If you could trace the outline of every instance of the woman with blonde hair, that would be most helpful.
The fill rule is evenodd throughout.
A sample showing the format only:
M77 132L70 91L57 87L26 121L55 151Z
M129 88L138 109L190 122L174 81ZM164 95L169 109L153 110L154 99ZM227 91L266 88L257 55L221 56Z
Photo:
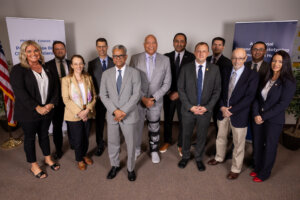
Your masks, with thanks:
M73 55L71 59L71 69L69 75L62 79L62 96L65 106L64 120L67 122L75 152L75 158L78 163L78 168L81 170L86 170L86 165L92 165L93 161L87 156L87 152L89 144L88 140L90 129L91 121L90 119L95 116L94 108L96 100L96 93L93 85L92 78L84 71L84 67L85 63L83 57L79 55Z
M47 174L41 169L36 160L35 139L37 133L38 136L39 145L45 158L45 164L50 166L52 170L56 171L60 169L60 165L52 160L50 154L50 147L48 131L53 113L53 109L58 101L58 92L54 77L49 70L44 64L44 58L42 54L41 48L35 41L29 40L22 43L19 56L20 63L14 66L11 72L10 77L11 84L15 95L14 119L20 123L24 133L24 146L27 162L31 163L31 171L35 177L42 179L47 177Z

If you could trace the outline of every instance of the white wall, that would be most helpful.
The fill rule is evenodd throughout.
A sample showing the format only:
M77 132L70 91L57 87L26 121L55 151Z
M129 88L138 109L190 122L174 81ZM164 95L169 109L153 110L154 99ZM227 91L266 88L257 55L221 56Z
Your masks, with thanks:
M108 41L110 47L120 43L125 45L129 50L128 54L131 55L143 51L143 40L146 34L152 33L156 35L158 40L159 45L158 52L165 53L173 50L172 41L174 34L178 32L185 32L188 38L188 42L187 49L192 50L195 44L200 41L211 43L211 39L216 36L223 36L226 40L226 46L224 54L229 57L232 47L234 28L234 23L238 21L262 21L285 20L300 20L300 0L227 0L222 1L208 0L154 0L150 1L142 0L111 0L109 1L101 0L0 0L0 39L3 45L4 50L8 59L11 59L5 17L14 17L56 19L65 20L68 56L77 53L82 54L87 61L97 56L95 49L95 40L99 37L105 37ZM26 30L26 27L20 27L21 30Z

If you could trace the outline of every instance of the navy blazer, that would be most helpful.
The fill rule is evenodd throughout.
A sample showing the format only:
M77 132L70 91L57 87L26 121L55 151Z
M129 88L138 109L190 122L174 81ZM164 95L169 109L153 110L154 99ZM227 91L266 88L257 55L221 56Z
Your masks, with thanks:
M252 112L253 117L260 115L262 117L263 121L268 121L274 123L280 124L284 124L285 122L285 111L290 103L295 93L296 89L296 83L288 79L283 82L279 79L276 80L276 81L269 91L266 100L264 100L261 94L261 92L263 88L259 89L255 100L252 107Z
M101 81L102 75L103 73L102 64L99 57L94 58L96 59L91 60L88 64L88 72L92 77L95 90L97 95L99 95L100 91ZM106 63L107 67L106 69L110 68L115 66L111 57L108 56L108 63Z
M41 100L41 96L39 90L37 81L31 69L22 67L19 63L12 68L10 75L10 79L12 87L14 92L15 98L14 119L18 121L33 121L43 119L51 119L53 112L54 108L48 114L44 115L40 115L35 109L38 105L43 106ZM48 66L43 65L44 70L48 77L49 82L48 83L48 93L45 105L51 103L56 106L58 103L58 88L54 76L51 71L46 67Z
M259 81L259 77L257 73L249 68L245 67L244 66L244 70L235 86L230 99L229 100L229 106L233 107L229 110L232 114L230 118L232 125L237 128L243 128L248 126L248 121L250 109L251 106L256 94ZM223 106L227 107L228 95L228 90L231 73L232 70L227 70L222 83L222 90L221 97L219 103L219 107ZM223 115L220 110L217 116L218 120L223 120Z
M186 50L183 56L182 60L180 64L180 69L177 75L177 71L175 63L175 51L170 52L165 54L168 58L169 57L171 69L172 77L172 81L171 86L169 90L171 92L177 92L178 90L177 86L177 82L179 77L180 71L183 65L184 66L186 64L195 60L195 55L190 52Z

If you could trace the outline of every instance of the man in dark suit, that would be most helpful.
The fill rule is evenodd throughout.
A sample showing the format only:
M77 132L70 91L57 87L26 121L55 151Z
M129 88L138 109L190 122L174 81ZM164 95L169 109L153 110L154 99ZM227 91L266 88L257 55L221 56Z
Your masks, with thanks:
M219 68L221 76L222 81L225 78L223 78L226 71L231 70L232 66L232 64L231 60L224 56L222 53L224 49L225 45L225 39L221 37L215 37L212 41L212 46L211 48L213 53L211 56L207 57L207 61L211 63L215 64L220 67ZM218 132L217 119L217 115L219 111L219 107L217 103L213 111L213 119L216 130L216 132Z
M64 43L60 41L54 41L52 47L53 52L55 56L55 58L47 62L46 64L49 68L49 69L55 77L55 81L58 87L59 95L59 99L58 104L54 109L54 115L52 120L53 128L53 139L56 149L54 156L55 159L59 159L61 158L63 154L62 150L63 138L62 127L63 123L64 113L65 106L62 99L61 90L61 78L69 74L69 70L71 62L72 61L65 59L66 53L66 48ZM70 135L68 132L69 142L72 148L72 144L71 140Z
M234 147L232 157L232 165L230 173L226 177L231 180L236 179L241 171L244 157L245 139L247 131L250 107L255 96L259 80L257 73L249 68L245 67L244 63L247 59L246 51L242 48L238 48L233 51L232 57L233 69L225 74L222 89L221 98L219 102L220 110L218 114L218 136L216 142L216 156L207 163L210 165L216 165L224 161L227 147L227 136L231 130L232 131Z
M205 166L202 161L207 133L211 118L213 109L219 98L221 91L221 79L219 69L216 65L205 61L209 53L209 47L207 43L201 42L195 46L194 54L196 58L195 62L191 62L182 67L179 77L178 84L178 90L182 105L181 111L182 113L183 135L182 160L177 164L181 168L185 168L190 158L191 137L193 133L194 127L196 124L197 138L195 149L195 159L199 171L205 171Z
M95 89L98 96L96 103L95 109L96 111L96 135L97 149L95 153L96 156L101 156L104 150L103 132L104 128L106 109L105 107L100 99L100 87L101 79L102 75L105 70L114 66L112 59L112 58L107 55L108 46L107 41L105 38L98 38L96 41L96 49L98 53L99 56L88 63L88 71L89 73L92 77Z
M259 73L259 77L260 81L263 81L269 68L268 63L264 61L264 55L265 57L267 47L265 43L261 41L256 41L251 47L251 49L252 61L249 61L245 63L245 66L251 68L251 69L256 71Z
M164 143L160 149L161 154L162 153L166 152L168 148L172 143L172 126L175 109L177 112L179 122L178 143L178 147L179 155L182 156L182 133L181 100L180 102L177 86L177 82L181 67L186 64L195 60L195 56L191 53L185 49L187 41L186 35L183 33L177 33L174 37L173 44L175 51L165 54L169 58L171 67L172 80L171 87L167 93L164 97L163 105L164 111Z

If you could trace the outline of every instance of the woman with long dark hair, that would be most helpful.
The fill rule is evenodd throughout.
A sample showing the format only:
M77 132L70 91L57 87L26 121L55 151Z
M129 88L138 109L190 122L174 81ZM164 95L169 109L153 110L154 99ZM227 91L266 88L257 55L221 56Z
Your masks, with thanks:
M273 55L270 68L265 79L260 85L257 96L253 104L253 119L254 121L252 126L253 130L254 162L254 171L250 173L254 182L261 182L269 178L275 161L279 137L282 131L285 120L285 111L293 97L296 89L296 82L292 72L291 60L289 54L281 49Z

